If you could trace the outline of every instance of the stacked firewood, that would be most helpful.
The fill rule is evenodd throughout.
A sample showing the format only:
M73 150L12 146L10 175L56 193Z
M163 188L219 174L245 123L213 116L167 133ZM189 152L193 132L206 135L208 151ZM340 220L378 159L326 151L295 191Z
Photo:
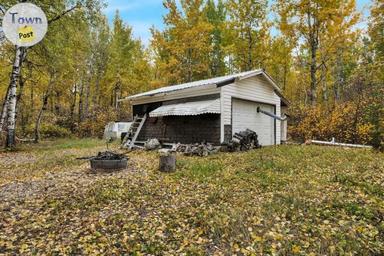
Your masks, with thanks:
M187 156L200 156L202 157L210 155L218 152L220 147L216 147L209 143L205 143L187 144L182 144L178 143L173 146L172 151L182 153Z
M245 151L253 149L260 148L261 147L258 140L258 135L253 131L249 129L244 130L246 131L242 131L234 134L232 140L227 143L226 142L224 146L228 149L226 150L232 152L239 151Z

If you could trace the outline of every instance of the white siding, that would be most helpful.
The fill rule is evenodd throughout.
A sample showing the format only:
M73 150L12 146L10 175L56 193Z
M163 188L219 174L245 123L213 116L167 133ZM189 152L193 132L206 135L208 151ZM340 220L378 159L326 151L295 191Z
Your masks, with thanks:
M252 101L260 103L264 103L274 105L276 108L276 115L280 117L281 111L281 100L279 96L275 93L272 85L264 78L260 76L257 76L238 81L236 83L228 85L221 87L221 141L224 141L224 125L232 125L232 98L234 98ZM276 144L280 144L281 140L281 128L280 121L276 120Z
M257 133L259 142L261 146L273 145L275 144L274 125L274 119L262 113L257 113L257 108L259 107L263 110L274 114L275 107L272 105L257 103L251 101L236 99L232 99L232 126L233 134L237 132L243 131L247 129L251 129Z

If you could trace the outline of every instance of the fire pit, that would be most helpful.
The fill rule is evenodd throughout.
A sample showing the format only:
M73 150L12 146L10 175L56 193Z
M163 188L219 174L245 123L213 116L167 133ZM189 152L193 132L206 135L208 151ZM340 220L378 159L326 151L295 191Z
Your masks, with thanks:
M88 158L90 161L91 169L94 170L121 170L127 168L128 159L126 156L112 152L107 151L105 152L99 152L97 156Z

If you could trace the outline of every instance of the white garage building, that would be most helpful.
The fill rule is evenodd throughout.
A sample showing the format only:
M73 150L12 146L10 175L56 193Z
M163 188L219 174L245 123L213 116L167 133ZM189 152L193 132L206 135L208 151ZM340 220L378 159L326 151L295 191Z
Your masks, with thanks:
M134 122L130 131L133 142L141 142L151 138L157 138L163 142L172 143L176 142L187 143L192 143L205 141L217 144L230 140L234 133L248 129L254 130L258 134L260 144L264 146L279 144L287 139L287 128L285 115L288 104L280 89L269 75L263 70L255 70L236 74L161 88L131 96L125 99L130 101L134 118Z

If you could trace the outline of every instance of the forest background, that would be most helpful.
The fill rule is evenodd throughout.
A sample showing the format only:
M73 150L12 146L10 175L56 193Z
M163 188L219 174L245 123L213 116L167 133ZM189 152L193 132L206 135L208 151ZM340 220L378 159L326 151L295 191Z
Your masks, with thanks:
M265 69L275 80L291 103L290 110L289 132L292 139L298 141L315 138L329 140L333 137L342 142L370 144L378 148L383 148L384 127L384 0L372 0L368 18L357 10L355 0L278 0L270 2L263 0L198 0L164 1L165 14L163 18L163 28L152 27L150 43L145 43L134 37L132 27L125 23L118 11L111 23L102 12L108 4L100 0L37 0L31 2L41 7L50 21L47 37L38 45L19 51L5 39L0 30L0 96L2 107L0 125L4 145L10 122L14 122L16 127L15 138L19 140L32 139L37 142L42 138L52 138L73 136L88 137L102 137L105 124L110 121L130 119L130 106L126 103L119 103L119 99L136 93L170 85L261 68ZM11 120L8 110L10 79L16 55L21 61L20 76L17 76L17 99L15 118ZM0 16L7 9L20 1L4 0L1 4ZM366 25L360 27L362 20Z

